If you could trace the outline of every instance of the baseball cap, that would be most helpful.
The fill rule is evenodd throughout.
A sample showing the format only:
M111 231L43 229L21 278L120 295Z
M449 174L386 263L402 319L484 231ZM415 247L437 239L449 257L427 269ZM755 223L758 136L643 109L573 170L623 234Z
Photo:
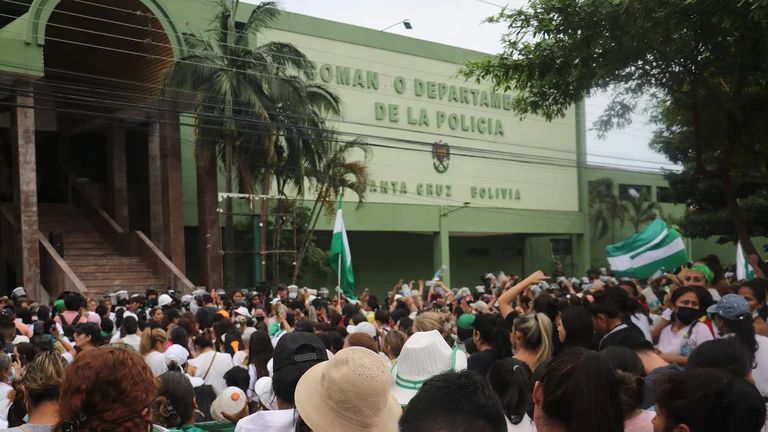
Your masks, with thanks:
M169 346L163 354L164 356L165 364L167 365L173 360L176 364L176 365L180 367L186 363L188 359L189 354L187 350L183 346L176 344Z
M213 303L213 298L210 293L206 293L201 296L201 302L206 303Z
M490 309L489 308L488 304L484 301L475 301L471 306L472 309L479 312L486 312Z
M274 350L273 359L274 374L284 368L305 363L309 363L310 366L328 360L327 352L324 343L315 335L310 333L300 332L291 332L283 335L279 340Z
M458 318L457 322L457 326L460 328L469 330L474 328L473 324L475 320L475 315L468 313L464 313Z
M376 337L377 333L375 326L368 321L364 321L356 325L348 325L346 329L349 334L360 333L364 333L369 335L372 337Z
M12 318L14 315L14 313L12 309L8 308L2 308L4 309L0 309L0 316L5 317Z
M707 309L707 313L717 314L724 318L731 320L738 320L741 316L750 314L749 306L746 300L742 297L735 294L727 294L721 298L719 302L711 306Z

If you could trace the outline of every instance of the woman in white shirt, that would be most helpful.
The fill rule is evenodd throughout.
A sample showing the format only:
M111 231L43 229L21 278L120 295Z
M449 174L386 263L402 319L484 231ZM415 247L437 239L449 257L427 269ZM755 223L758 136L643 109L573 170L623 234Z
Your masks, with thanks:
M144 330L141 338L140 353L145 359L155 376L159 376L168 370L163 354L167 348L167 336L165 331L159 328L153 329L148 328Z
M531 381L532 372L524 361L513 358L504 358L493 363L488 374L488 380L491 386L502 402L508 432L535 432L535 426L526 411L531 404Z
M194 369L194 371L189 370L190 375L194 372L194 376L202 378L207 385L211 385L214 389L217 395L224 391L227 387L224 375L227 371L233 367L232 358L229 354L215 351L212 336L210 330L207 330L195 338L195 346L199 354L197 358L188 360L188 362Z
M629 294L631 298L631 303L627 305L627 312L633 324L635 324L643 333L645 337L649 342L653 342L651 334L651 323L648 316L643 312L646 312L644 307L640 304L639 300L642 294L638 287L634 282L628 280L626 281L622 281L619 286Z
M687 364L687 359L690 353L699 345L714 338L706 324L699 322L702 312L699 307L700 301L695 286L686 286L676 289L671 296L671 301L674 318L671 323L662 330L657 348L662 353L661 357L668 362L673 362L683 365Z
M8 393L13 390L12 386L10 384L14 377L16 372L14 367L11 361L11 357L0 352L0 418L4 419L7 418L8 410L13 400L8 398Z

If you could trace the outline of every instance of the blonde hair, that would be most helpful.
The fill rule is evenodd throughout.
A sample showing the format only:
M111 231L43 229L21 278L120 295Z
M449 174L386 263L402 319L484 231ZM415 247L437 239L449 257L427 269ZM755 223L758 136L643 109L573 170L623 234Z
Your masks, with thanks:
M550 357L552 353L553 345L552 339L553 335L553 328L551 320L544 313L529 313L518 316L514 321L513 332L521 332L522 338L518 347L531 352L535 354L534 362L531 366L531 370L535 370L537 366Z
M150 353L155 350L156 345L159 343L165 343L167 340L167 336L165 331L159 328L154 329L146 328L142 334L141 338L140 347L140 354L144 356Z
M383 348L389 351L387 354L395 358L398 358L407 339L407 336L403 333L399 331L393 330L387 333L384 338L383 344Z
M436 330L442 334L445 330L444 326L447 321L445 317L439 313L429 311L431 312L425 312L416 316L414 320L414 332L424 332L434 330Z
M46 400L57 400L65 373L65 369L67 362L57 351L44 351L35 356L24 372L21 382L28 394L32 405L35 405Z

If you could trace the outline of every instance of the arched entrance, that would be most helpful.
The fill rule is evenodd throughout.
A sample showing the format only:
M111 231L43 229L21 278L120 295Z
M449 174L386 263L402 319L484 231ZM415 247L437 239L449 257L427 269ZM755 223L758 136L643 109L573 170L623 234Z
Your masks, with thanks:
M183 208L178 110L158 97L165 71L183 51L181 37L157 0L35 0L30 9L28 42L42 48L43 75L33 83L26 81L29 91L15 96L27 108L19 108L15 118L32 119L17 129L26 133L15 139L18 148L17 169L37 177L37 182L14 185L23 193L36 196L37 200L16 200L25 233L21 246L23 250L37 249L37 230L63 232L66 252L69 232L77 233L85 221L78 216L74 198L75 190L102 207L123 231L142 231L184 273ZM115 284L130 290L130 279L136 278L136 291L153 285L133 274L134 268L126 265L115 269L106 264L124 246L111 244L112 250L99 255L100 243L89 250L81 244L79 253L96 256L85 266L100 277L85 278L75 267L73 272L83 280L89 291L99 292L105 289L103 281L114 280ZM37 257L23 258L22 262L35 262L22 271L25 286L40 276ZM34 157L24 159L22 152L32 152ZM72 188L69 179L76 179L78 187ZM36 212L40 220L27 217ZM112 270L118 274L101 277Z

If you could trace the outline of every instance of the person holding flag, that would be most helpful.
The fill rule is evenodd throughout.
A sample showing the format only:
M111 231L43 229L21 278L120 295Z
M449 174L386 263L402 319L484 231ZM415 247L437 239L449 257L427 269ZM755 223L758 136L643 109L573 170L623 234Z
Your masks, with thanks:
M338 283L337 290L343 293L350 302L358 302L354 292L354 277L352 263L351 253L342 214L343 194L343 190L341 190L339 196L338 207L330 250L330 263L331 267L338 276Z

